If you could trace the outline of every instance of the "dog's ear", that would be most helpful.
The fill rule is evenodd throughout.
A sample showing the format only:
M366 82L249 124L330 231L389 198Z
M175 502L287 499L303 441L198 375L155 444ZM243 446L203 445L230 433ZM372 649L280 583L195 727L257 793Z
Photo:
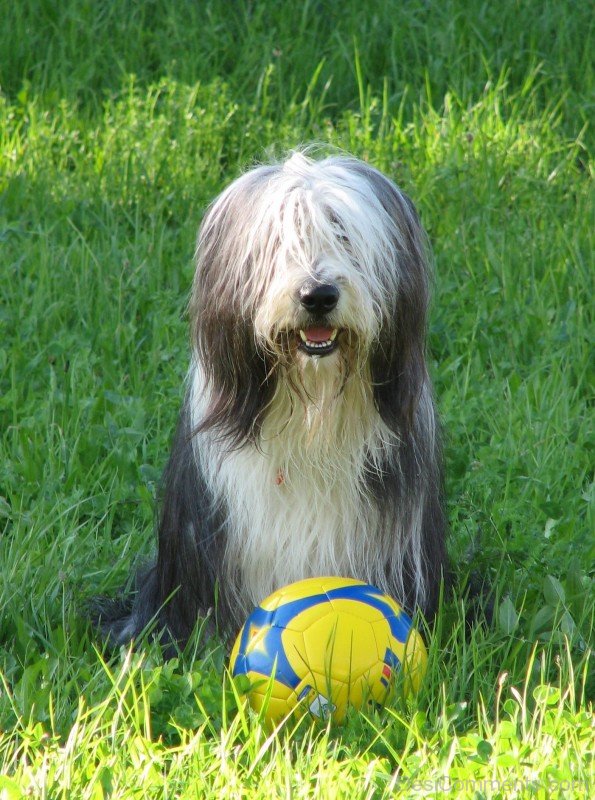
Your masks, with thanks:
M370 169L375 190L393 226L391 233L394 263L385 266L397 276L397 290L391 297L388 315L383 322L378 342L371 356L371 367L376 403L382 417L391 429L402 432L410 430L424 386L429 382L426 364L426 336L430 273L427 238L413 204L397 187L382 174Z
M197 430L213 429L235 447L247 440L256 441L263 414L271 399L274 390L273 365L270 355L258 346L254 333L252 305L259 299L251 294L254 289L251 256L247 247L250 219L248 198L251 193L237 181L207 213L199 234L196 258L196 268L189 310L191 325L192 347L204 373L208 388L210 402Z
M214 315L208 311L200 316L198 347L209 359L200 361L207 372L210 402L195 431L211 429L235 447L248 440L256 442L264 412L270 401L274 390L272 374L273 368L268 355L257 347L251 324L234 316L229 310L221 311Z

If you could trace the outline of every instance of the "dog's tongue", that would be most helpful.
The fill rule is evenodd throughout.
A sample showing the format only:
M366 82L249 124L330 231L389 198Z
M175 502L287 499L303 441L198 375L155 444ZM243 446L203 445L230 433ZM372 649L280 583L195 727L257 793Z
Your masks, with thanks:
M308 341L314 342L318 343L328 341L331 337L333 333L334 328L323 327L311 327L306 329L305 332Z

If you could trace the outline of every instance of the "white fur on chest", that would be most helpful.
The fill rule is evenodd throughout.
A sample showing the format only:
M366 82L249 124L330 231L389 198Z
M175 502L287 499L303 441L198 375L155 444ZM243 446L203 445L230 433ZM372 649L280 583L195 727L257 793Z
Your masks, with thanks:
M330 387L326 397L319 391L317 402L297 402L285 383L281 383L264 422L258 447L249 443L237 450L228 451L209 433L198 434L195 445L195 453L212 495L225 511L226 542L224 570L227 591L233 592L238 603L247 611L274 590L295 580L318 575L345 575L372 581L380 571L374 557L379 549L370 545L370 538L379 535L379 515L375 503L365 489L368 472L378 469L388 447L396 445L378 416L367 384L353 376L338 393ZM193 410L196 415L202 406L200 378L195 376Z
M371 510L354 501L353 488L340 479L323 481L319 473L296 475L295 464L276 467L253 448L229 458L219 477L227 484L226 498L229 514L228 543L225 557L227 572L239 571L244 602L252 605L257 603L273 590L300 578L328 574L350 574L356 570L354 561L361 564Z

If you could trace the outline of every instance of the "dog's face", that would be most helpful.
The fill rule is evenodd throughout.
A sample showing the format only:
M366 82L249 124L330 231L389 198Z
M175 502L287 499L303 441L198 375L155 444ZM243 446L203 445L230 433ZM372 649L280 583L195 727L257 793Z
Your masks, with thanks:
M205 217L199 237L196 274L190 308L197 359L211 388L211 403L204 426L216 427L236 441L255 436L279 379L283 377L301 399L316 402L315 394L322 381L337 394L350 376L357 376L373 387L376 405L383 416L405 419L411 413L425 376L424 345L427 298L427 271L423 235L414 210L407 198L382 174L356 159L336 157L316 162L298 153L281 165L257 168L238 179L217 199Z

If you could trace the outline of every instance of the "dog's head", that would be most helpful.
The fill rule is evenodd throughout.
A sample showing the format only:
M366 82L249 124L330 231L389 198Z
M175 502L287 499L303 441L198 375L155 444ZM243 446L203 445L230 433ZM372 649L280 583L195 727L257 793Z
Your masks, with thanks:
M424 353L428 287L428 273L425 238L412 204L392 182L377 170L352 157L334 156L316 161L298 152L283 163L255 168L232 183L211 206L201 226L197 250L197 265L190 307L195 355L209 387L210 405L200 427L213 428L237 443L249 438L255 439L279 381L282 377L303 402L315 401L316 386L326 382L338 393L351 376L369 383L379 415L392 430L401 431L411 422L426 376Z

